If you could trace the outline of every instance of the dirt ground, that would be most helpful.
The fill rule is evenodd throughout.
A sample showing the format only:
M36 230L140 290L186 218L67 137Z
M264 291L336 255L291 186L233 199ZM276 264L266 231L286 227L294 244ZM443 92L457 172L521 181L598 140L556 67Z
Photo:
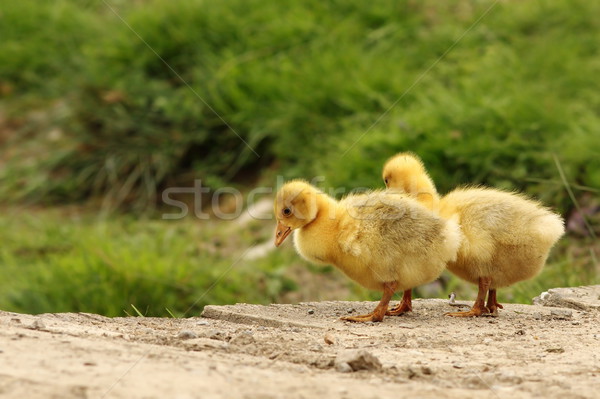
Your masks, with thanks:
M264 306L244 304L206 307L203 316L184 319L140 318L108 318L91 314L45 314L37 316L0 312L0 398L389 398L586 398L600 397L600 286L583 288L585 293L566 300L556 300L557 292L546 293L536 302L565 306L571 309L534 305L507 304L498 318L487 317L468 319L444 317L444 312L457 310L446 299L414 300L414 312L403 316L386 318L382 323L355 324L340 321L338 317L352 313L366 313L376 305L369 302L327 302ZM352 361L362 349L363 363Z

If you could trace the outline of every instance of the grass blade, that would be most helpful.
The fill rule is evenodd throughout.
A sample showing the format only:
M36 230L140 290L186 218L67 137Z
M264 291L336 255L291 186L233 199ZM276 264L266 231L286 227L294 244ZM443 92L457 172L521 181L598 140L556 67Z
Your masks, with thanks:
M136 305L131 304L132 307L135 311L139 317L146 317L134 306Z

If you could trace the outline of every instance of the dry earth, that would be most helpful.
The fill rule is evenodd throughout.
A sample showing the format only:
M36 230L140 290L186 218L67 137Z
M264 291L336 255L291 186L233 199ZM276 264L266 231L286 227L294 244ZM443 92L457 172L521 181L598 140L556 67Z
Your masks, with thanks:
M264 306L244 304L206 307L203 316L184 319L138 318L108 318L91 314L45 314L37 316L0 312L0 397L15 398L347 398L508 398L594 398L600 396L600 285L575 289L557 289L544 294L537 301L538 305L507 304L498 318L463 319L444 317L443 312L457 310L444 300L416 300L412 314L386 318L383 323L353 324L337 319L349 312L368 312L376 303L327 302ZM366 370L354 370L362 365L352 360L357 350L364 350Z

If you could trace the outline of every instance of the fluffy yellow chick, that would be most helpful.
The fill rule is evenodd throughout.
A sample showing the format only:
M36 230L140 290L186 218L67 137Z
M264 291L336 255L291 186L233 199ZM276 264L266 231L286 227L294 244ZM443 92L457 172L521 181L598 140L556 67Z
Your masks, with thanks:
M463 317L478 316L487 313L498 316L498 308L503 308L496 300L496 289L535 277L542 269L552 247L564 233L564 223L562 218L537 202L521 195L488 188L459 188L442 197L437 206L430 207L444 218L453 218L459 222L464 237L458 252L457 259L448 263L448 269L458 276L479 286L478 296L471 310L467 312L453 312L446 315ZM383 175L387 188L402 190L414 195L423 192L428 195L417 199L428 207L432 203L422 198L428 197L440 198L433 184L406 184L405 179L416 182L431 182L426 170L412 166L423 162L413 154L402 153L390 159L384 166Z
M295 248L302 257L313 263L334 265L355 281L367 288L383 291L383 297L373 312L365 315L343 318L344 320L360 322L383 320L384 316L404 313L406 304L388 311L388 305L395 291L409 291L414 287L436 279L445 268L447 262L455 260L461 237L458 224L435 215L417 202L404 196L381 191L362 194L350 195L339 202L303 180L295 180L285 184L277 193L274 208L277 224L275 235L275 245L279 246L293 230Z
M410 196L418 201L430 209L437 209L440 198L433 181L428 174L423 163L419 157L414 154L409 152L397 154L386 162L383 169L383 180L388 188L393 189Z

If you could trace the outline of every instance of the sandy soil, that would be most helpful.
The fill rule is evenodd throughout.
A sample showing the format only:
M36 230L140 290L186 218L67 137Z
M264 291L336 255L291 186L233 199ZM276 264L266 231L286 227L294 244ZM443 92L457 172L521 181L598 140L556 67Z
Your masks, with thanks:
M203 316L184 319L134 318L108 318L91 314L46 314L37 316L0 312L0 397L15 398L361 398L527 398L532 397L563 398L594 398L600 396L600 310L598 296L600 285L588 290L585 307L573 301L569 309L529 305L506 305L499 318L456 319L443 316L443 312L457 310L444 300L416 300L412 314L386 318L383 323L353 324L337 319L344 314L368 312L376 305L368 302L327 302L264 306L244 304L206 307ZM354 355L357 348L379 360L366 364L367 370L352 371L353 363L341 363ZM555 299L556 295L544 294L543 299Z

